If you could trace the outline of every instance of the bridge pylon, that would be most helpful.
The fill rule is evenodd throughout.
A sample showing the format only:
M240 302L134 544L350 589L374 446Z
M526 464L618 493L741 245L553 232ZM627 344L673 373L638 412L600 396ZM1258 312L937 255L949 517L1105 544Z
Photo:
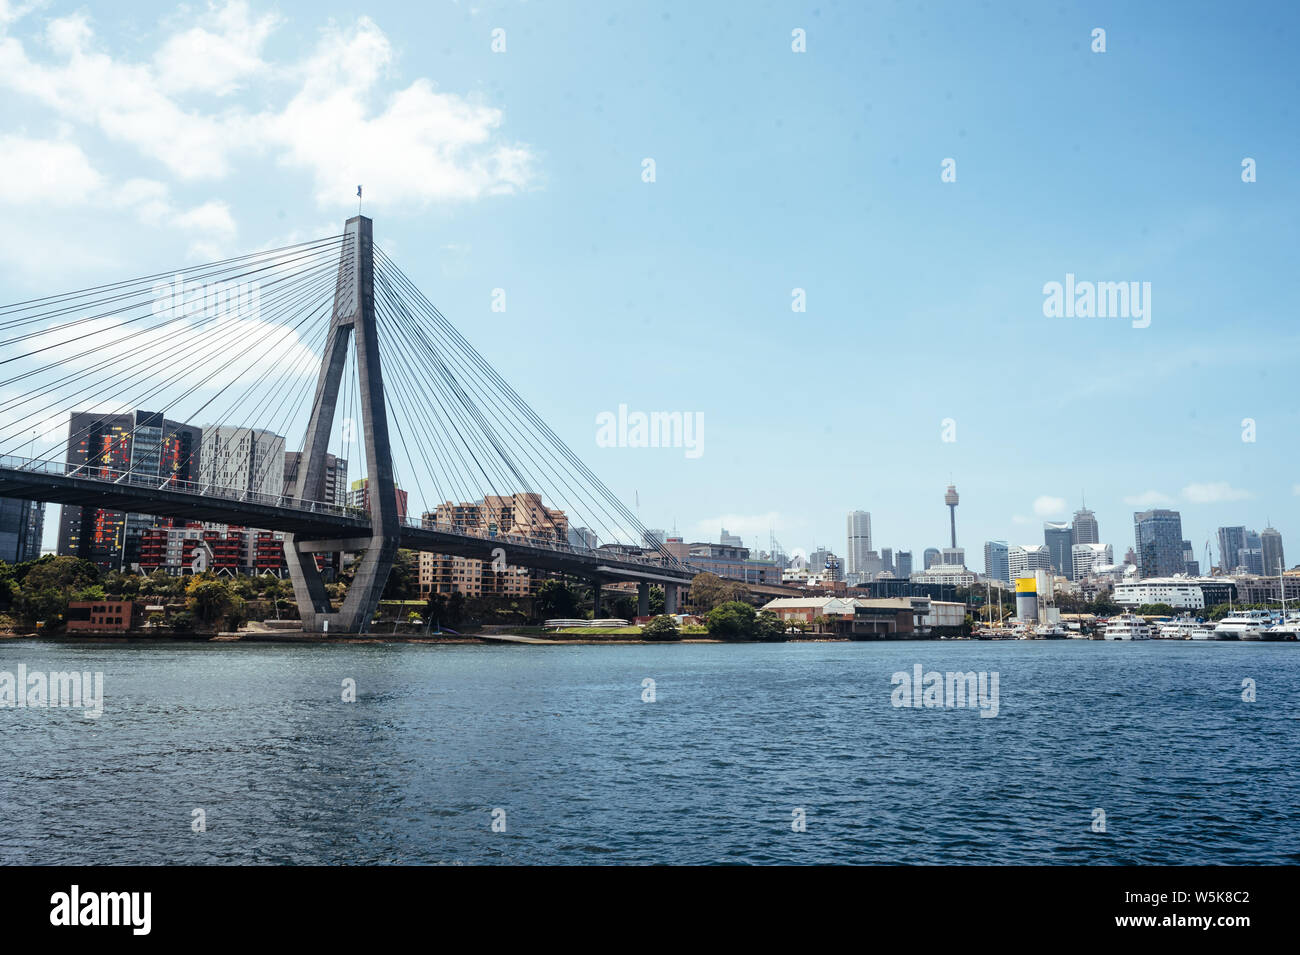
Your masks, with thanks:
M368 482L368 501L373 531L369 537L323 541L304 541L287 534L283 545L304 631L346 634L368 631L397 553L400 529L376 323L373 254L373 223L369 217L357 216L347 220L336 285L332 319L294 486L287 491L297 500L317 500L324 483L327 451L349 346L354 337L361 404L359 429L365 448ZM365 551L340 611L333 611L315 560L316 552Z

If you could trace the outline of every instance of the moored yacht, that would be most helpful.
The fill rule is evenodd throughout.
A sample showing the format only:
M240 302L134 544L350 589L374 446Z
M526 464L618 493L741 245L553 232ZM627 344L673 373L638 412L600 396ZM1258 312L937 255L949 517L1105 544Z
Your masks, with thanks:
M1198 639L1202 640L1209 639L1213 630L1211 626L1190 617L1181 617L1164 622L1159 625L1157 637L1161 639L1180 640Z
M1105 640L1146 640L1151 638L1151 628L1143 618L1131 613L1126 613L1108 618L1104 635Z
M1071 633L1058 624L1045 624L1038 627L1034 630L1034 637L1038 639L1065 639L1069 637Z
M1248 610L1237 612L1221 619L1215 627L1215 638L1222 640L1235 640L1258 641L1263 639L1263 631L1274 623L1272 614L1265 610Z
M1262 632L1261 639L1267 641L1297 641L1300 637L1300 614L1293 611L1285 614L1283 619L1265 628Z

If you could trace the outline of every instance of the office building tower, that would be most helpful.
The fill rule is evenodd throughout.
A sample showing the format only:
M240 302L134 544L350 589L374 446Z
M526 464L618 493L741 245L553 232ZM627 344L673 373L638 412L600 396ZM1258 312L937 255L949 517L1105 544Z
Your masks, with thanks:
M941 562L941 552L938 548L931 547L924 549L923 556L923 569L928 570L932 566Z
M1232 573L1237 567L1239 563L1239 551L1246 546L1246 528L1242 526L1218 527L1217 533L1219 553L1220 572L1224 574Z
M1099 526L1094 513L1086 507L1082 507L1074 513L1072 528L1074 544L1094 544L1100 542Z
M1094 567L1101 566L1109 567L1114 564L1112 545L1097 543L1072 544L1072 580L1080 581L1086 579L1093 571Z
M0 498L0 562L14 564L39 558L44 528L45 503L7 498Z
M1044 543L1048 550L1055 572L1073 580L1073 562L1072 558L1073 534L1070 524L1054 522L1044 522Z
M911 550L899 550L895 552L894 558L895 568L894 572L897 578L905 580L910 578L913 568L913 556Z
M1266 527L1260 535L1262 553L1263 573L1269 575L1276 575L1285 570L1285 562L1282 538L1280 532L1271 527Z
M585 527L578 527L570 526L567 535L569 544L577 550L594 550L598 545L597 533Z
M853 577L858 577L869 572L867 564L867 555L872 551L871 542L871 517L868 511L854 510L847 515L846 552L845 573Z
M1005 541L987 541L984 546L984 560L985 576L994 580L1010 583L1009 556L1009 544Z
M1184 540L1182 545L1183 547L1183 557L1185 568L1184 572L1189 576L1196 577L1200 574L1199 562L1195 557L1194 549L1190 541Z
M87 474L109 480L139 478L177 489L196 489L201 463L201 428L167 419L162 413L138 410L121 414L103 414L96 412L74 412L70 415L66 460L68 474ZM128 569L138 563L141 539L145 530L172 526L172 520L144 514L122 512L86 506L65 505L61 508L58 553L90 560L103 569Z
M1178 511L1164 509L1154 509L1134 514L1137 571L1139 578L1171 576L1184 571L1186 565L1183 558L1181 517Z
M1052 557L1046 545L1016 545L1008 547L1008 564L1009 576L1012 581L1022 577L1033 576L1037 570L1050 571L1052 564Z

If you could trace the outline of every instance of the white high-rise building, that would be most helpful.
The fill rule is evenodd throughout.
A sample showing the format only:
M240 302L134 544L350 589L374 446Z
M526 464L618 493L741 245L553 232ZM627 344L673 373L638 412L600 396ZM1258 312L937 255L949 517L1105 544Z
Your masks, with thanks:
M870 559L872 555L871 536L871 517L869 512L858 510L848 513L847 520L846 575L862 575L880 571L878 566L872 568Z
M1051 554L1046 546L1041 544L1010 546L1008 553L1008 565L1010 576L1013 581L1021 577L1032 576L1037 569L1049 570L1052 565Z
M214 425L203 428L201 451L199 457L199 481L201 485L233 489L277 496L281 494L284 479L283 466L285 447L284 438L269 431L251 428Z
M1112 546L1108 544L1094 543L1075 543L1071 550L1073 575L1071 579L1077 581L1085 579L1090 573L1095 565L1109 566L1114 564Z

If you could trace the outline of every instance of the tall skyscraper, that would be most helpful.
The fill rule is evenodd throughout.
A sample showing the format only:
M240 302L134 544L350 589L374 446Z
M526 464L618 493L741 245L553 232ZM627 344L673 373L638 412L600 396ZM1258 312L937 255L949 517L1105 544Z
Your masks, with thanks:
M924 569L928 570L933 565L940 563L941 557L941 551L937 548L932 547L924 549L923 558Z
M86 473L112 480L125 472L178 487L196 488L201 462L202 429L166 419L162 413L138 410L123 414L102 414L95 412L74 412L70 415L66 462L69 473ZM91 560L105 570L127 567L139 561L139 544L145 530L172 526L171 519L84 506L64 505L61 510L58 553Z
M1252 530L1247 530L1245 537L1245 545L1239 552L1238 563L1250 573L1260 575L1264 573L1264 565L1261 538L1259 534Z
M1073 534L1070 524L1054 522L1044 522L1044 543L1048 550L1052 566L1058 574L1073 580L1073 560L1072 556Z
M1260 533L1264 573L1270 575L1278 574L1285 569L1285 562L1282 538L1280 532L1271 527L1267 527Z
M1239 552L1246 546L1246 530L1244 526L1219 527L1217 533L1219 548L1219 556L1220 572L1225 574L1233 572L1239 564L1240 556Z
M984 546L984 559L985 575L991 579L1010 583L1009 556L1009 544L1005 541L987 541Z
M898 550L895 554L894 558L895 564L895 573L898 578L903 579L909 578L913 569L913 558L911 550Z
M12 564L35 559L40 556L44 525L45 503L7 498L0 498L0 562Z
M667 538L667 532L663 529L646 529L643 534L643 545L649 548L655 548L662 547Z
M1193 546L1190 541L1184 540L1182 544L1185 569L1185 573L1189 576L1199 576L1200 573L1199 562L1196 558Z
M950 511L950 521L951 541L950 546L953 550L957 548L955 529L955 510L959 502L959 498L955 486L950 484L945 493L944 500Z
M895 571L893 560L893 552L892 548L881 548L881 557L882 569L891 573Z
M1181 517L1178 511L1164 509L1154 509L1134 514L1137 574L1141 578L1171 576L1184 571L1185 563L1183 559Z
M845 573L851 578L868 572L868 556L871 551L871 517L869 512L854 510L847 515L847 538Z
M1093 544L1100 543L1099 526L1094 513L1086 507L1082 507L1074 513L1073 524L1074 544Z

